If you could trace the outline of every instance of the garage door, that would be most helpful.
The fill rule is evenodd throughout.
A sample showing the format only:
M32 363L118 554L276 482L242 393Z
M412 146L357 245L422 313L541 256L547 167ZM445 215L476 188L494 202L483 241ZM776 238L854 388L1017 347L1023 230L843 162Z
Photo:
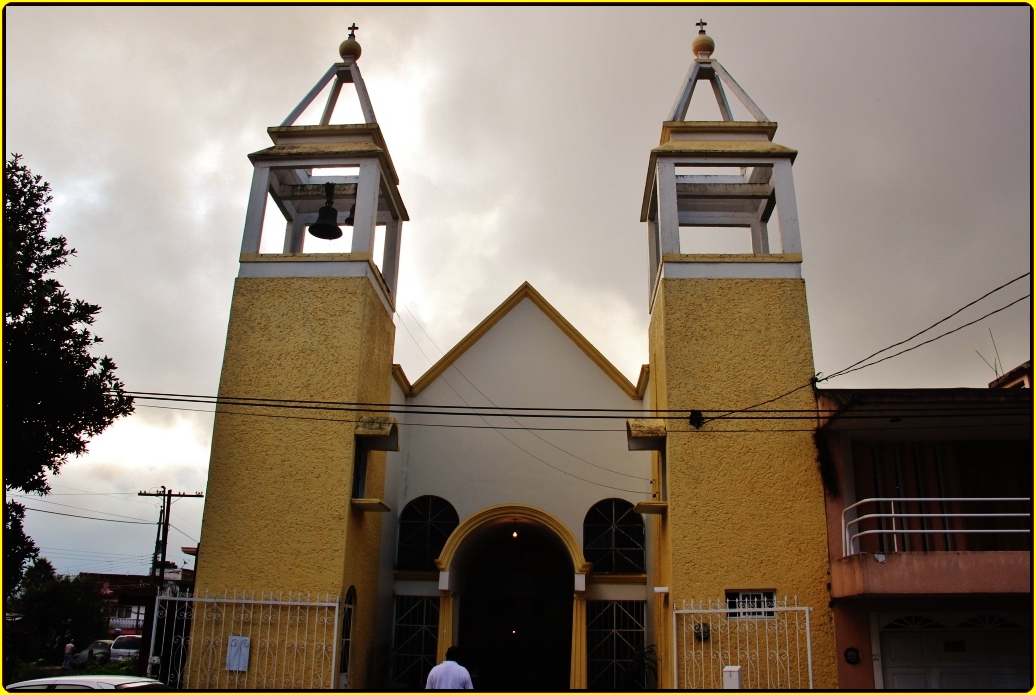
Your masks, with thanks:
M879 618L883 681L885 689L967 689L1012 689L1027 690L1030 686L1031 656L1031 630L1025 615L1002 613L926 613L922 614L880 614Z

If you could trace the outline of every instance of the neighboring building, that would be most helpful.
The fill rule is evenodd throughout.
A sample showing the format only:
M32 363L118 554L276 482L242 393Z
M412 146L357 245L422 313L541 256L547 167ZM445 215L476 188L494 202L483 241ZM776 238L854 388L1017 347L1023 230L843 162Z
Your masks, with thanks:
M1031 359L1000 376L989 384L989 388L1032 388L1032 379L1033 373Z
M402 222L408 219L393 164L358 69L359 45L349 36L336 63L281 126L268 129L274 146L249 156L255 166L220 384L194 596L164 597L156 653L162 676L173 686L203 689L418 688L449 645L461 645L478 689L661 688L836 688L843 681L842 634L869 608L835 602L829 553L830 509L842 499L824 490L812 425L789 428L780 418L748 419L743 410L779 399L779 408L816 415L814 372L792 170L796 151L772 142L777 128L712 57L713 41L702 31L692 44L696 58L649 161L641 215L648 228L649 362L632 384L528 283L521 286L419 379L412 382L392 360L397 274ZM751 254L684 254L680 237L696 227L742 227L752 236ZM708 81L725 121L686 122L687 105L699 81ZM306 232L325 238L340 234L336 224L353 227L348 253L305 253ZM340 91L355 87L365 124L329 124ZM328 84L330 94L319 126L292 125ZM286 218L284 230L263 229L268 199ZM737 96L755 121L733 121L726 90ZM263 235L284 234L277 253L261 253ZM376 235L385 240L382 258L374 255Z
M819 441L831 471L827 500L828 533L840 687L853 689L1024 690L1032 685L1031 492L1033 483L1032 392L1028 389L823 389L818 404L824 418Z
M109 635L130 634L141 634L144 628L146 615L154 605L155 597L155 588L150 575L83 573L88 577L95 581L100 588L102 595L109 606ZM173 588L188 589L193 583L193 570L172 567L165 570L166 587Z

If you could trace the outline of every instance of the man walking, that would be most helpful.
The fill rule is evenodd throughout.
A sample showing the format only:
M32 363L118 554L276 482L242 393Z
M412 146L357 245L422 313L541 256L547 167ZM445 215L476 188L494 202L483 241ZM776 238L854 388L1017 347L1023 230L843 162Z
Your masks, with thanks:
M452 690L473 689L472 682L468 670L458 663L461 654L458 646L452 646L447 649L444 661L430 670L425 689L448 689Z
M71 638L64 648L64 660L61 668L64 670L71 668L72 662L72 658L74 651L74 644Z

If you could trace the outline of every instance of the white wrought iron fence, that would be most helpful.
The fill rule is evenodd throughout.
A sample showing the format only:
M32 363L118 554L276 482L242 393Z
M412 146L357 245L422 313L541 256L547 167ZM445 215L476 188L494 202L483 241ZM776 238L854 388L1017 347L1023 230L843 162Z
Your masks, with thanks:
M677 657L674 661L674 684L677 689L723 689L723 667L740 666L744 689L813 689L812 649L810 627L810 607L797 605L797 600L767 598L762 600L733 600L683 601L683 608L673 611L673 640Z
M1027 512L999 512L974 511L976 504L991 505L1003 509L1016 505L1030 505L1031 498L998 497L980 498L907 498L878 497L864 499L846 507L842 513L842 535L843 557L860 552L860 540L868 536L878 536L882 541L882 550L893 552L912 549L908 537L920 534L922 542L925 538L944 538L946 550L952 548L950 540L955 534L1002 534L1031 533L1029 528L1010 528L1010 519L1028 519L1032 515Z
M140 630L143 626L143 617L113 617L109 619L109 627L112 629L125 630L129 629L136 630Z
M338 637L339 599L326 594L227 592L219 596L196 596L171 590L156 597L155 619L152 628L150 671L172 689L256 690L261 689L330 689L334 687Z

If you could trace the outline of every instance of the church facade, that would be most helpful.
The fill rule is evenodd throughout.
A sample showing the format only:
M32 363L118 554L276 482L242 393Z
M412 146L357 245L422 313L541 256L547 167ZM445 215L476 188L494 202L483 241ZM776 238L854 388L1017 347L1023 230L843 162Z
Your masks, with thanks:
M526 283L413 384L392 361L396 275L402 223L408 218L391 158L363 86L355 40L342 44L343 57L281 126L269 129L274 146L251 155L255 169L220 386L196 588L200 596L229 590L332 597L339 602L334 687L364 687L387 682L418 687L449 645L460 645L480 689L720 687L732 648L763 653L736 675L746 687L835 685L823 494L810 435L721 416L784 393L786 408L815 409L812 360L791 167L796 152L771 141L776 128L711 56L711 39L702 33L695 41L695 60L673 112L663 123L660 146L648 153L643 212L651 264L650 362L633 385L534 289ZM738 226L752 229L753 254L691 255L680 250L680 228ZM331 227L353 226L350 253L305 253L305 233L331 213ZM684 122L691 95L708 81L727 121ZM259 253L267 201L277 205L286 220L282 253ZM328 123L340 89L353 85L367 122L342 125ZM320 125L292 125L314 96L331 83L331 96ZM725 90L739 97L758 120L733 122ZM793 645L768 656L757 636ZM375 233L384 233L384 257L373 258Z
M341 45L342 62L334 64L282 125L268 129L274 145L251 155L254 171L220 384L191 622L183 627L183 652L162 662L189 688L422 688L429 669L457 644L479 690L520 690L678 688L836 688L841 667L832 604L827 500L813 430L759 413L818 413L792 167L797 152L774 142L776 127L716 59L703 29L693 42L694 59L672 111L662 120L660 145L644 155L647 171L641 215L646 231L650 296L649 360L634 385L529 284L523 284L428 371L412 382L392 360L399 252L406 212L393 163L358 68L359 45L352 37ZM681 235L696 227L737 227L751 230L752 254L690 254L681 248ZM685 121L695 89L713 92L724 121ZM330 124L341 89L355 89L365 123ZM352 227L349 252L307 252L307 234L332 239ZM295 121L323 90L330 95L319 125L297 126ZM262 226L269 204L284 214L284 231ZM727 94L741 102L754 120L734 121ZM276 253L260 253L263 239L284 233Z

